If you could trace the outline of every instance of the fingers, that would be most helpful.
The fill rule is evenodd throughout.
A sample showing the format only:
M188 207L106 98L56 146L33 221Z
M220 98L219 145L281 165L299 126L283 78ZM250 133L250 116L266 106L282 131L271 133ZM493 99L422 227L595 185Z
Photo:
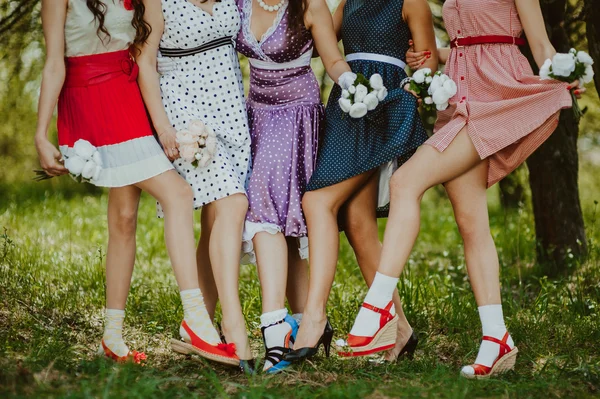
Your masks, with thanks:
M582 94L586 92L586 89L584 88L579 88L581 89L574 90L573 94L574 93L577 99L580 99L582 95Z
M164 151L166 156L170 159L169 160L173 162L174 161L179 157L179 153L177 148L175 147L165 147Z

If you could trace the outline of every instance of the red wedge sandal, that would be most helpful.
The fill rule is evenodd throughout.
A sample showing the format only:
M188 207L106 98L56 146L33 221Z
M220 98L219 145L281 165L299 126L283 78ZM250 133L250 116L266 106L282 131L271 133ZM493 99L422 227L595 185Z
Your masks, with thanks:
M511 349L507 342L510 335L507 331L502 340L489 336L483 336L482 340L493 342L499 345L499 355L491 367L479 364L474 364L470 366L474 369L475 374L464 373L461 369L461 376L470 379L486 379L496 375L498 375L513 369L515 364L518 352L518 348L514 347Z
M393 302L390 302L384 309L378 308L365 302L361 306L365 308L380 314L380 328L373 337L357 336L350 334L348 335L347 344L350 350L338 352L338 355L344 357L350 357L365 356L394 348L396 339L398 316L390 313Z
M173 351L186 355L195 354L210 360L221 363L233 366L240 366L240 360L236 353L236 349L235 344L220 343L216 345L212 345L203 340L194 333L184 320L181 326L187 332L191 342L173 339L171 341L171 347Z
M118 356L105 344L104 340L102 340L100 349L98 354L102 355L119 363L123 363L130 362L137 364L143 364L147 358L145 353L136 351L131 351L125 356Z

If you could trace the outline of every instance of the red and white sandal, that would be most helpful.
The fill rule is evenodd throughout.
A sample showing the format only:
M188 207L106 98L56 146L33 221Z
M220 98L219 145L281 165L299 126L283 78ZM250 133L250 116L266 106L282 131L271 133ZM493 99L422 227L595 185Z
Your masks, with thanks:
M101 346L99 349L99 354L102 355L119 363L123 363L130 362L137 364L143 364L147 358L145 353L136 351L135 350L131 351L125 356L117 356L105 343L103 339L101 342Z
M216 345L212 345L203 340L195 334L184 320L181 325L183 329L187 332L191 342L173 339L171 341L171 346L172 350L178 353L186 355L195 354L210 360L233 366L240 366L240 360L236 353L236 349L235 344L220 343Z
M510 335L507 331L502 340L489 336L483 336L482 340L493 342L500 346L498 359L496 359L491 367L479 364L474 364L470 366L474 369L474 374L465 373L465 372L461 370L461 376L470 379L486 379L513 369L516 361L518 350L516 346L511 349L507 342Z
M395 348L396 339L398 316L390 314L390 310L393 305L391 301L384 309L379 308L365 302L361 306L365 308L380 314L380 327L376 334L372 337L349 335L347 341L348 351L338 351L338 355L344 357L350 357L365 356Z

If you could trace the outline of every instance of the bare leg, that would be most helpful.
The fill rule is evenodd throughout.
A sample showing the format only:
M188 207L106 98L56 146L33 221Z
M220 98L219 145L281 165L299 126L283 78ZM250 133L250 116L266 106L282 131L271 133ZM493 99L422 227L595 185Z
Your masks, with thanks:
M309 275L308 272L308 262L300 257L298 246L298 239L293 237L287 237L288 253L288 269L286 294L289 305L293 314L303 314L308 294Z
M198 270L199 284L204 298L205 304L211 320L214 320L215 311L218 300L218 293L213 273L209 252L209 245L215 218L214 212L209 208L202 210L201 217L201 235L198 243L196 255Z
M326 305L334 278L337 263L339 247L339 237L337 215L340 208L349 197L368 181L373 172L368 172L334 185L305 193L303 200L303 207L309 232L310 272L309 291L303 318L295 344L295 348L312 347L317 343L324 330L326 323Z
M376 213L376 209L378 197L379 173L375 173L368 183L350 198L343 208L345 233L353 249L363 276L368 286L370 287L377 271L381 256L382 246L379 240ZM396 346L386 354L386 359L390 361L395 360L408 341L412 333L412 329L404 313L398 292L396 289L393 296L394 306L399 317L397 331Z
M134 186L127 186L120 188L114 188L109 191L108 210L108 225L109 237L106 264L106 308L111 309L125 309L126 301L129 292L131 279L135 261L136 243L137 212L141 193L140 189Z
M288 251L286 239L282 233L273 234L266 232L260 232L254 237L253 242L257 259L257 264L262 293L262 312L267 313L284 308L286 285L288 273Z
M449 182L445 186L454 210L455 217L459 230L464 242L465 258L470 280L478 306L497 304L501 303L499 275L499 262L496 247L490 231L486 192L487 188L487 177L488 161L482 161L476 168Z
M393 175L390 186L391 196L391 207L384 239L381 261L378 271L386 276L399 277L415 243L420 227L420 202L425 191L431 187L451 180L470 170L481 162L480 158L471 141L465 127L457 136L444 152L439 152L431 146L425 145L419 148L415 154Z
M240 258L243 227L248 205L247 198L242 194L235 194L211 203L204 207L210 212L214 212L214 221L210 238L209 250L211 263L221 305L223 316L222 326L224 335L228 343L234 343L237 349L237 353L240 359L247 360L252 359L252 353L250 349L244 316L242 311L239 293Z

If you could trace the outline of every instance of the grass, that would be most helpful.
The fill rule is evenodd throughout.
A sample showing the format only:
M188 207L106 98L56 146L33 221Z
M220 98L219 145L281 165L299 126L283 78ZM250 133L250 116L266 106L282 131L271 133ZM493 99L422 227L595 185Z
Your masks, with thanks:
M515 371L495 380L472 382L457 377L460 366L474 360L481 333L475 303L466 275L462 247L447 199L438 189L428 193L423 204L422 232L399 287L408 317L421 338L415 360L377 366L360 359L319 358L296 367L284 375L247 377L220 366L170 353L167 341L176 335L182 311L162 238L162 222L156 219L153 199L143 197L139 218L137 261L127 311L125 338L132 348L145 351L149 356L148 366L116 365L93 354L101 336L104 298L104 264L106 236L105 212L107 199L105 192L62 180L37 184L29 183L0 185L0 397L112 397L367 398L409 397L592 397L600 394L600 317L600 271L595 199L600 198L600 191L594 178L599 168L582 164L582 200L590 239L591 255L584 264L573 262L569 277L554 281L543 277L534 257L535 239L530 205L509 212L500 208L495 190L490 190L490 220L501 258L504 307L508 325L521 351ZM343 240L338 271L329 304L329 315L339 338L348 332L366 290L349 245ZM260 313L260 291L255 268L243 267L240 289L256 356L262 356L258 317Z

